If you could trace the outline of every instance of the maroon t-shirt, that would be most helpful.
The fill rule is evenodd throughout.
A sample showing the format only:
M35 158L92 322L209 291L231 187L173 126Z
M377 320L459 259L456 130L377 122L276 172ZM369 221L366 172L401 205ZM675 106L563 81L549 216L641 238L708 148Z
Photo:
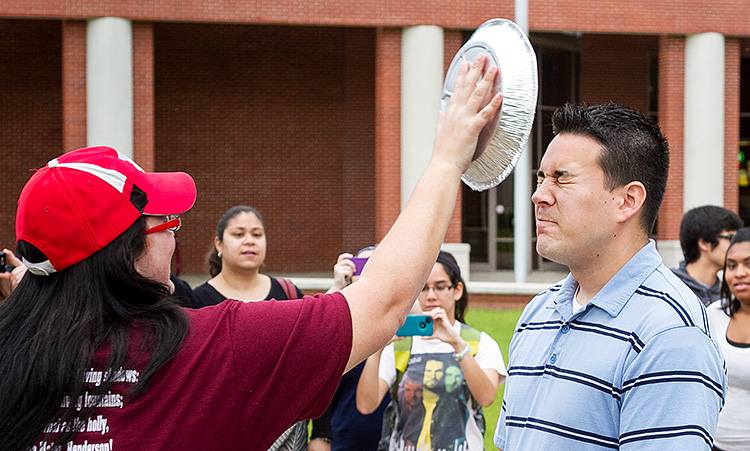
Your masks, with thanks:
M350 311L343 294L333 293L291 301L270 301L247 303L233 300L196 310L187 310L192 325L190 335L180 353L156 374L150 384L146 395L135 400L122 396L122 392L131 388L140 375L138 368L125 368L117 376L118 382L71 444L66 444L62 449L99 451L140 450L267 450L277 437L296 421L321 416L332 398L351 351L352 335ZM94 385L103 375L101 371L93 369L87 373L87 381ZM55 432L56 425L49 425L49 432Z

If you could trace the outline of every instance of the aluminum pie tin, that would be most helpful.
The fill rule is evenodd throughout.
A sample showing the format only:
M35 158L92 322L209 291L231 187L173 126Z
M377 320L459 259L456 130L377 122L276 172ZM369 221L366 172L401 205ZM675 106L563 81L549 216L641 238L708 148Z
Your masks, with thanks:
M467 171L462 176L462 181L478 192L497 186L511 173L524 149L533 125L538 89L538 81L536 55L525 33L512 21L499 18L487 21L477 28L470 38L455 55L446 74L441 102L441 110L445 111L448 107L458 72L463 61L473 62L480 53L489 54L489 64L499 67L499 82L492 93L485 98L484 106L498 90L503 93L503 101L500 113L494 120L487 124L480 134L475 153Z

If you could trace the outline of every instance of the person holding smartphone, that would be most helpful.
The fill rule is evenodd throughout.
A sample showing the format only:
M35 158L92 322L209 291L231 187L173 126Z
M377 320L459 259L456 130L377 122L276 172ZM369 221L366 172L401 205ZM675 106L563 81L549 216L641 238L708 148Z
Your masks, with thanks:
M464 318L468 299L468 294L457 263L452 254L441 251L427 281L418 297L421 310L433 321L433 334L427 337L415 336L394 341L367 359L357 389L357 409L364 414L372 412L390 389L393 400L384 419L389 435L381 437L381 449L396 451L415 449L427 451L446 449L483 449L484 422L481 408L489 406L495 399L499 383L505 379L506 373L503 358L498 345L489 335L466 326Z

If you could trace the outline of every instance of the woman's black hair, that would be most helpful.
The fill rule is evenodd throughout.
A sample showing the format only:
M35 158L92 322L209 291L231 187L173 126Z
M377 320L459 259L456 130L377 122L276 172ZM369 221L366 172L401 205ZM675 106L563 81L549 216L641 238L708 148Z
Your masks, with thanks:
M168 298L170 290L166 285L142 276L135 268L135 262L145 249L145 220L143 216L126 231L103 249L75 265L46 277L27 273L14 291L0 306L0 431L0 450L26 450L49 435L44 428L51 423L82 424L95 412L98 402L88 403L93 407L77 410L76 401L87 395L102 398L112 387L112 377L96 387L86 383L86 371L94 368L113 375L121 368L131 367L138 356L146 364L137 368L140 373L137 385L126 396L137 397L145 393L149 382L156 372L176 355L189 332L188 318L184 310ZM19 240L17 249L28 261L37 262L47 259L35 246ZM62 447L75 436L80 428L61 428L54 445ZM95 362L96 352L109 349L106 362ZM138 334L134 335L134 326L138 326Z
M238 205L229 209L221 216L217 225L216 236L220 242L223 241L223 234L230 220L242 213L251 213L255 215L263 226L265 229L265 225L262 217L258 211L252 207L243 205ZM222 271L222 260L212 241L211 248L207 257L207 261L211 277L215 277Z
M462 323L466 324L464 317L468 302L468 293L466 285L460 273L460 268L452 254L441 250L436 261L441 264L448 275L452 286L456 288L459 282L463 285L463 295L455 302L455 319Z
M726 281L727 260L725 255L724 271L723 272L721 290L721 308L728 316L732 317L735 312L739 311L740 307L740 302L732 293ZM727 249L727 256L730 248L737 243L750 241L750 227L744 227L746 228L741 228L736 232Z

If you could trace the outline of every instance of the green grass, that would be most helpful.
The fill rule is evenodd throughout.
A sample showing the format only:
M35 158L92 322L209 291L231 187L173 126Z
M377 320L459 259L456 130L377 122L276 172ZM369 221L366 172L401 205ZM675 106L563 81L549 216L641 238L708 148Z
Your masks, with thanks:
M516 324L521 314L522 309L500 310L476 309L469 308L466 313L466 323L478 330L485 332L493 338L498 344L501 350L506 366L508 357L508 348ZM502 383L498 389L498 393L495 402L490 406L484 409L486 424L486 430L484 444L486 450L497 450L492 441L495 429L497 424L501 409L504 386Z

